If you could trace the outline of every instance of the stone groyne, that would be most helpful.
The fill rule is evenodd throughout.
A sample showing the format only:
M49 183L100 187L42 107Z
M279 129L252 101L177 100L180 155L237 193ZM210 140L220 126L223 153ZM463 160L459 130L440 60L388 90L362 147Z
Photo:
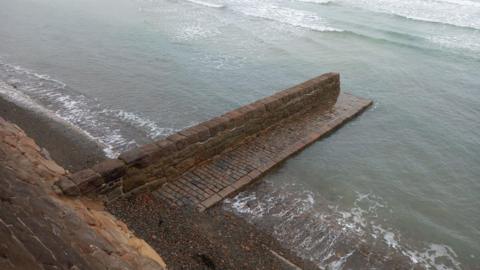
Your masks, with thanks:
M67 176L58 181L56 185L61 192L68 195L76 195L92 193L105 195L108 200L148 190L161 190L159 196L175 204L191 204L202 210L210 206L256 179L271 168L288 157L337 128L370 105L371 101L340 93L340 78L338 73L327 73L298 85L226 113L220 116L173 134L152 144L145 145L122 154L116 159L106 160L92 167Z

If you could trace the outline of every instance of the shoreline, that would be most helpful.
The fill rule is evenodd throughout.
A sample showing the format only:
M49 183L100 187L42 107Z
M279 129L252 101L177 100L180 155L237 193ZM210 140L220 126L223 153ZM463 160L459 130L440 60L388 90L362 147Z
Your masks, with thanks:
M160 254L170 269L202 269L206 270L223 269L235 270L239 269L286 270L317 270L322 269L311 261L301 258L289 247L284 246L270 234L231 212L223 209L221 205L217 205L204 212L198 212L191 209L170 207L147 192L133 197L119 199L107 205L106 209L125 224L140 238L144 240Z
M0 96L0 116L6 120L17 125L21 128L41 147L47 150L53 160L66 169L73 172L90 167L102 160L106 158L102 150L97 144L71 128L36 112L22 107Z
M294 254L292 250L284 247L269 234L219 206L214 207L203 214L167 207L162 203L155 200L148 193L141 196L137 196L127 199L122 199L106 205L106 210L125 223L136 236L150 244L162 257L167 265L175 269L187 267L191 269L236 269L240 264L246 269L294 269L299 266L303 269L319 269L312 262L305 260ZM52 159L67 170L76 171L93 166L97 162L106 158L100 147L77 132L62 124L0 97L0 116L6 120L17 125L42 148L46 149ZM145 205L145 197L151 203ZM287 263L294 263L294 267Z

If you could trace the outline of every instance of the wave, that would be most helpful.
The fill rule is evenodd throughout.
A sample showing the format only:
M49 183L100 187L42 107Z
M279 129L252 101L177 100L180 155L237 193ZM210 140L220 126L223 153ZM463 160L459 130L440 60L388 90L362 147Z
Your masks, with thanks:
M256 5L248 6L250 5L236 7L236 10L247 16L255 17L273 21L292 26L320 32L343 32L343 30L329 26L322 18L311 12L266 4L259 4L261 5Z
M440 18L428 17L420 15L408 15L397 13L391 12L389 13L393 15L401 18L419 22L429 23L436 24L445 25L449 26L469 29L474 30L480 30L480 22L457 22L449 20L444 20L444 18Z
M458 5L461 6L465 6L480 7L480 2L471 1L465 0L436 0L434 1L441 2Z
M100 145L107 157L114 158L124 151L157 138L173 133L174 129L160 127L154 122L137 114L117 109L109 108L81 94L73 92L65 83L51 78L47 75L39 74L21 67L0 62L0 95L26 108L42 113L48 117L61 122L73 128Z
M388 205L380 198L371 194L358 193L353 206L349 209L343 209L321 198L312 192L294 184L285 184L278 187L269 181L265 181L256 186L255 190L245 191L230 199L225 200L223 205L224 209L231 211L259 227L268 231L286 247L292 250L299 256L316 264L323 269L348 269L352 268L382 269L388 266L400 265L413 268L419 267L439 269L462 269L454 251L449 246L432 243L421 243L415 248L404 240L400 233L385 227L383 220L379 216L380 211L389 210ZM376 260L369 260L364 254L375 254Z
M444 35L438 35L432 36L428 38L429 41L439 45L439 46L451 49L456 49L467 50L476 53L480 52L480 32L479 35L471 34Z
M195 24L191 25L179 26L179 30L175 33L175 39L181 41L188 41L207 38L210 38L220 34L220 31L216 28L207 28L200 26L202 25Z
M197 0L185 0L187 1L195 4L204 6L212 8L218 8L220 9L225 7L225 5L223 4L219 4L213 3Z
M436 0L432 1L420 0L407 0L403 1L391 0L338 0L343 4L361 8L376 12L394 15L408 19L417 21L442 24L465 28L480 29L480 3L467 0Z
M296 1L309 3L322 4L329 4L333 2L332 0L296 0Z

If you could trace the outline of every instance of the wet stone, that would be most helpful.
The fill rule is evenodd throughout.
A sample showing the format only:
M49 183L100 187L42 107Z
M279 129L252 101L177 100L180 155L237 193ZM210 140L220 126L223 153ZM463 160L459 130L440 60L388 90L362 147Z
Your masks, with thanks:
M80 190L76 184L70 179L66 177L63 177L54 184L59 187L59 188L63 193L64 194L70 196L76 196L80 195Z
M126 170L124 162L118 159L108 159L92 167L92 169L103 177L105 182L109 182L119 178L123 176Z
M97 188L101 186L103 184L103 180L101 176L97 173L91 169L86 169L81 171L80 171L71 175L70 174L70 179L77 185L80 190L81 193L86 193L92 191Z

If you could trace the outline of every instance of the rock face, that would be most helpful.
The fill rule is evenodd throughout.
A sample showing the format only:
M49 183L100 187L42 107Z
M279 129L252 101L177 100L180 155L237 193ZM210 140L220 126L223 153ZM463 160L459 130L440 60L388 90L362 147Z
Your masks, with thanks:
M0 266L2 270L15 269L167 269L162 259L147 243L133 235L126 226L104 210L99 202L85 199L75 199L58 196L51 188L53 183L68 173L48 157L44 150L40 149L20 128L0 118Z

